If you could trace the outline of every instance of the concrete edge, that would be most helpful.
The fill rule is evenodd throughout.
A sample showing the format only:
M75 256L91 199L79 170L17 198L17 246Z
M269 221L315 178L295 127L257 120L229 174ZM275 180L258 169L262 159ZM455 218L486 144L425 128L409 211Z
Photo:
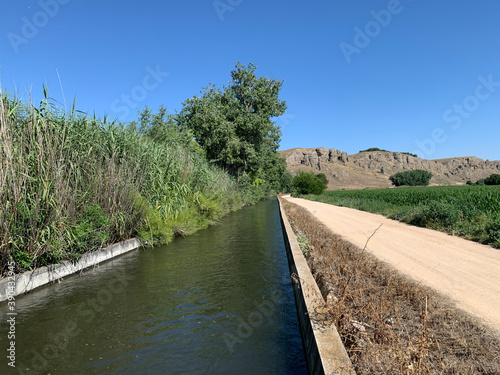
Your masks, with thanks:
M7 300L10 297L14 297L31 291L39 287L59 281L64 277L76 273L110 259L136 249L141 246L141 242L137 239L130 239L83 255L77 262L63 261L62 263L38 268L33 271L29 271L10 277L6 277L0 280L0 303Z
M355 371L335 326L333 322L325 320L325 302L300 248L282 205L281 200L278 196L281 221L294 293L305 352L307 362L310 374L354 375Z

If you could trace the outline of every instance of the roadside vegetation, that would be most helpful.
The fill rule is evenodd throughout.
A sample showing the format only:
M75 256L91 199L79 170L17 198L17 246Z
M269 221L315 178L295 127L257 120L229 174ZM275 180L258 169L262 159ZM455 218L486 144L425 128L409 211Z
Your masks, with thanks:
M387 189L327 191L320 195L306 195L305 198L326 203L353 208L374 213L380 213L390 218L414 225L439 230L495 247L500 249L500 186L458 186L456 187L430 187Z
M88 116L72 108L66 111L52 101L44 90L44 100L37 106L23 102L6 94L0 94L0 276L5 272L7 263L14 260L18 272L66 260L77 260L84 253L133 237L138 237L149 244L168 243L175 235L186 235L216 222L224 214L284 189L283 181L291 182L291 176L285 170L286 162L275 153L279 143L279 129L270 118L283 113L287 106L277 98L282 82L255 77L255 66L251 65L246 69L237 63L229 87L223 90L207 89L202 98L189 99L180 113L170 116L163 106L154 114L148 107L140 112L138 120L128 124ZM210 126L206 134L203 126Z
M291 191L295 194L314 194L318 195L324 192L328 185L328 180L325 174L322 173L316 174L314 172L300 171L293 177L291 185L292 185Z
M357 374L403 374L407 375L434 374L500 374L500 337L472 317L454 307L453 303L418 283L404 277L393 268L378 260L369 253L344 241L315 219L307 210L285 201L283 205L294 230L306 248L302 249L326 301L324 320L332 320L335 324Z

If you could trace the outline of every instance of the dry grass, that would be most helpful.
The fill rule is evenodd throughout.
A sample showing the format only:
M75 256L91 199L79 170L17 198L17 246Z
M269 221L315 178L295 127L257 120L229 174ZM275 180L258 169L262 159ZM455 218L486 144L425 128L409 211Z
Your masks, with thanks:
M308 262L326 299L329 313L336 323L340 335L358 374L500 374L500 337L474 318L455 308L452 302L432 290L406 278L391 267L379 261L369 253L344 241L319 222L304 209L288 202L284 202L284 207L295 231L299 231L308 238L310 246Z

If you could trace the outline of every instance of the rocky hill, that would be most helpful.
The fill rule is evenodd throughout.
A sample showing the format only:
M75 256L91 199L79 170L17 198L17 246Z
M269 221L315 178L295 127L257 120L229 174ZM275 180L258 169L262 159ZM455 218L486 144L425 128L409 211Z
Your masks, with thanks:
M287 169L294 174L299 170L310 170L325 173L329 181L329 189L376 187L385 187L392 186L389 178L392 174L402 171L420 169L432 172L433 176L431 180L431 185L463 185L469 179L474 182L495 173L500 175L500 161L486 161L476 157L461 157L444 159L428 160L397 152L379 151L365 152L349 155L345 152L335 149L320 148L313 149L297 148L279 152L287 160Z

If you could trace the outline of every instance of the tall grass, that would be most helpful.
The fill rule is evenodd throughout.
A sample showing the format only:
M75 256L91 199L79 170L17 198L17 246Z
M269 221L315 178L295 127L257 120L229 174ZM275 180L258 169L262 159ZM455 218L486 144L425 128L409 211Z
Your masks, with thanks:
M4 273L7 262L11 259L15 261L19 271L57 262L63 259L76 260L85 252L138 235L151 243L168 242L175 234L186 234L214 222L225 213L242 205L237 183L223 171L208 164L202 152L156 141L139 133L135 125L123 125L87 116L76 111L74 107L68 112L58 109L47 96L37 107L0 93L0 274Z

